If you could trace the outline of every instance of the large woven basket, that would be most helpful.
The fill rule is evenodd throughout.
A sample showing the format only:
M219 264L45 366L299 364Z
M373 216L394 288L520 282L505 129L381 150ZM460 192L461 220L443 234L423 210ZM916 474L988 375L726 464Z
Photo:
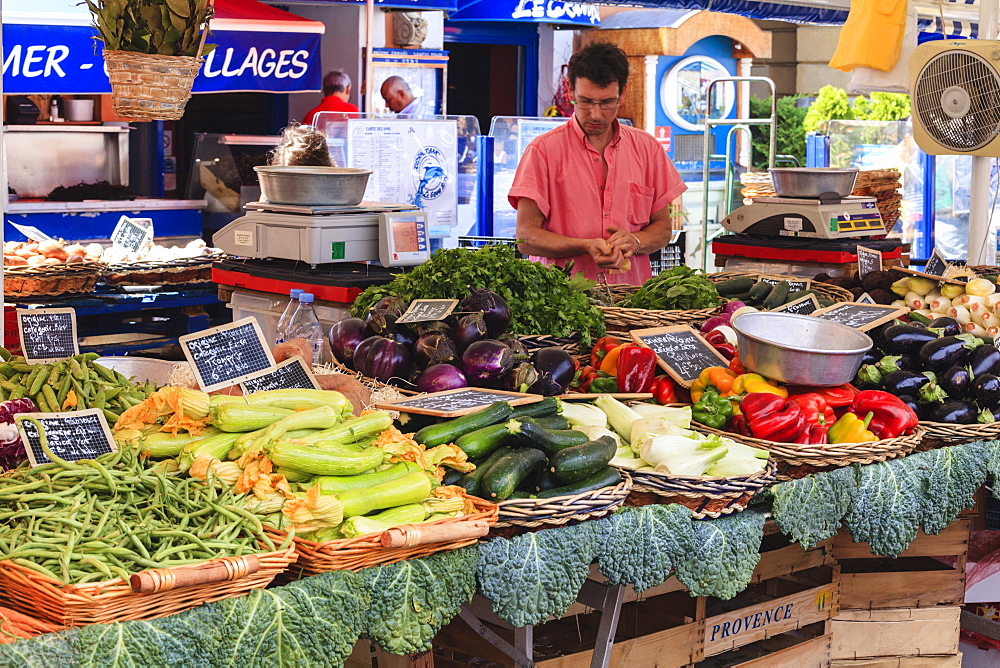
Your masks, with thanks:
M835 302L851 302L855 298L849 290L836 286L818 281L813 281L810 286L810 289L814 290L825 298ZM713 274L708 275L707 278L714 283L718 283L730 279L751 277L756 279L760 274L752 273L730 272L718 272Z
M622 481L617 485L580 493L575 495L538 499L513 499L499 502L499 519L490 534L508 536L521 533L520 528L529 530L563 525L567 523L599 518L609 514L624 503L632 487L632 479L629 472L619 469L622 473Z
M720 312L722 306L710 309L678 310L654 310L613 306L598 306L604 316L607 332L612 333L626 333L631 330L653 327L680 325L695 325ZM639 286L617 284L608 287L616 303L633 293L639 291Z
M32 297L55 296L70 294L86 294L92 292L102 272L102 267L93 263L48 265L29 267L4 267L4 295L10 297Z
M770 461L765 469L756 473L744 476L720 477L705 477L677 476L648 471L625 469L633 478L633 486L627 500L628 505L639 505L679 503L689 508L696 519L715 518L745 510L753 496L762 489L774 483L776 479L776 466Z
M924 430L918 426L912 434L889 439L859 443L825 444L811 444L781 443L714 429L698 423L693 423L691 428L703 433L721 435L741 443L769 451L772 459L777 462L778 478L784 480L800 478L813 473L856 464L867 464L884 461L907 455L916 449L924 436Z
M925 421L921 421L919 425L923 432L924 441L937 441L950 444L972 442L982 440L993 440L1000 439L1000 421L986 424L950 424Z
M543 348L552 347L556 347L561 349L573 356L579 355L581 353L579 336L559 337L544 335L533 335L531 336L521 336L517 338L526 348L530 352Z
M151 593L135 593L128 582L120 578L79 585L65 585L33 570L8 560L0 561L0 600L5 606L44 621L59 625L72 626L133 620L147 620L171 615L210 602L245 594L256 588L264 588L297 559L294 548L290 546L283 550L255 555L259 563L259 570L235 579L164 590ZM224 558L203 562L207 564L242 558Z
M434 553L457 549L477 542L479 537L471 537L445 542L425 543L401 547L384 547L382 541L384 531L346 539L317 542L294 537L294 546L298 559L296 566L287 572L291 579L336 570L358 570L381 564L389 564L404 560L426 556ZM417 525L423 527L462 523L472 523L482 520L492 526L498 519L498 505L472 496L463 495L473 502L478 512L460 517L443 519ZM270 527L264 528L274 539L283 540L288 536L284 531Z
M203 59L199 57L160 55L111 50L105 50L103 54L112 88L112 100L115 113L122 117L137 120L179 120L183 116L186 103L190 99L193 83L200 69Z

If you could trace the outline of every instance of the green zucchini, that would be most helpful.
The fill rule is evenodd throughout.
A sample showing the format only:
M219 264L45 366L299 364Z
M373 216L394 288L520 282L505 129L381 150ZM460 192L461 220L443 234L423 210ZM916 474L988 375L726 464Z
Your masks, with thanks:
M521 448L507 453L492 465L488 471L483 476L481 485L482 497L499 501L507 499L521 483L525 479L547 463L547 459L543 451L533 448Z
M458 483L465 474L455 469L446 468L445 473L442 479L441 484L445 486L454 485L458 484Z
M753 305L761 304L769 294L772 288L771 284L765 281L758 281L751 289L748 296L748 304Z
M452 443L465 434L480 428L499 423L509 419L512 411L511 405L503 400L492 404L485 409L456 418L423 428L414 435L414 440L428 448L448 443Z
M465 434L455 440L454 444L460 448L467 455L470 460L484 459L511 437L506 428L505 424L501 423L480 428Z
M519 405L513 407L509 419L519 419L527 417L536 418L549 416L561 411L561 401L554 397L546 397L543 400L531 403Z
M508 500L529 499L536 498L532 492L528 491L519 490L515 490L507 499Z
M550 470L557 479L567 483L579 482L607 466L609 461L614 457L617 447L615 439L610 436L603 436L599 438L580 445L561 450L552 456L550 462Z
M502 446L496 450L483 462L477 465L474 470L464 475L457 484L466 490L470 495L479 496L481 489L481 485L482 479L486 472L500 459L509 452L513 452L511 448Z
M726 280L716 283L715 286L720 296L728 297L748 292L754 287L754 279L750 276Z
M784 304L790 290L790 284L786 281L781 281L774 286L762 304L762 308L767 309L772 309Z
M525 418L521 420L510 420L505 424L509 433L517 437L519 443L524 447L538 448L550 456L563 449L583 444L590 439L582 432L570 429L562 430L547 429L540 425L533 418Z
M533 421L540 426L546 429L555 430L565 430L570 429L570 425L568 419L563 416L558 414L548 416L531 418Z
M575 483L552 488L537 493L536 498L548 498L574 495L589 491L617 485L622 481L622 475L618 470L609 466L605 466L586 478Z

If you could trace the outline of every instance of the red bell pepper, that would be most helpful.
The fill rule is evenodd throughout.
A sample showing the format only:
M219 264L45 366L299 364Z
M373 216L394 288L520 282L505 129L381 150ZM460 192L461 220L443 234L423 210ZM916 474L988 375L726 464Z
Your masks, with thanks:
M851 405L850 412L863 418L870 412L873 416L868 428L873 434L880 439L894 438L906 434L911 433L918 423L918 417L913 410L897 397L886 392L875 390L866 390L858 393Z
M599 368L604 356L613 349L621 345L622 341L614 336L604 336L596 341L590 352L590 366Z
M794 442L801 444L824 444L828 443L828 426L820 424L807 424L806 428L802 433Z
M591 382L599 376L599 370L589 365L581 368L577 377L577 389L582 392L588 392Z
M619 391L625 393L639 393L647 391L652 383L657 367L657 355L651 348L635 346L624 348L619 355L618 364L617 382Z
M736 355L736 349L733 345L729 343L724 334L717 329L709 332L703 335L707 342L710 344L728 360L732 360Z
M673 381L669 376L662 375L654 378L649 390L653 395L654 400L661 405L678 403L676 387Z
M829 426L836 421L835 414L833 408L828 405L826 399L818 393L812 392L809 393L792 395L787 398L802 407L807 422L813 425Z
M746 436L753 437L753 434L751 430L746 416L740 414L733 417L728 427L730 431Z
M780 396L768 393L751 393L744 396L740 402L741 413L746 417L750 430L756 438L786 443L796 442L808 424L804 413L798 404Z
M734 372L737 376L742 375L748 373L747 369L744 366L740 360L738 353L730 360L729 367L730 371Z
M828 406L832 408L849 407L858 393L857 389L849 383L843 385L832 387L817 387L794 385L787 386L790 395L795 395L811 393L818 394L825 399Z

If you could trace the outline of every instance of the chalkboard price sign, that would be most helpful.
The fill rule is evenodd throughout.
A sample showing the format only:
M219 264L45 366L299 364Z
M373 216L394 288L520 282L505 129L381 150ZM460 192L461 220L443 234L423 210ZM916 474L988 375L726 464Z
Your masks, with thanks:
M274 366L274 360L258 323L254 318L249 317L229 324L180 337L179 342L186 357L202 390L206 392L224 388L244 381L253 376Z
M141 249L152 236L152 219L146 218L130 218L122 215L110 238L113 244L121 246L131 252L136 252Z
M821 309L813 313L814 316L840 323L862 331L866 331L907 313L909 308L874 304L853 303L841 303Z
M863 292L860 296L856 298L855 303L864 304L876 304L877 302L873 299L869 293Z
M242 385L244 394L249 395L257 392L280 389L321 389L318 383L302 357L297 355L285 360L274 367L253 375L243 381Z
M934 276L943 276L949 264L937 249L935 248L924 269L924 273Z
M27 362L44 362L68 358L79 354L75 309L70 308L58 308L54 309L17 309L16 314L24 356Z
M856 253L858 260L858 268L859 278L867 274L876 271L881 271L883 268L882 252L877 250L858 245L856 248Z
M819 309L820 305L815 295L810 294L775 308L771 311L778 312L782 312L801 315L810 315Z
M400 323L424 322L442 320L448 317L459 303L458 299L418 299L411 302L405 313L396 321Z
M761 275L758 280L768 283L772 286L784 281L789 282L789 293L810 289L812 279L800 279L788 276L775 276Z
M36 425L24 418L35 418L42 426L48 448L57 457L70 461L93 459L103 454L116 451L117 449L104 415L101 409L90 409L80 411L57 413L38 413L20 414L14 417L32 467L51 462L41 447L41 440Z
M376 407L388 410L408 412L449 418L456 417L480 410L498 401L506 401L513 405L538 402L544 397L534 394L526 394L499 390L475 388L461 388L457 389L425 394L393 401L379 402Z
M631 338L640 345L650 348L657 354L659 366L684 387L689 387L705 368L713 366L728 366L728 360L718 352L697 332L689 326L678 325L668 327L634 330L630 332Z

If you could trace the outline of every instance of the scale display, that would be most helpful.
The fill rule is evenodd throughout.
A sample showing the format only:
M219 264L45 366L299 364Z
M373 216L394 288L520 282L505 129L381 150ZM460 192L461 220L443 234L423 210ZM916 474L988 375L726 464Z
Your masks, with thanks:
M848 197L841 200L829 201L789 198L763 197L733 211L722 222L722 226L730 232L760 236L801 237L827 239L837 239L885 235L885 229L874 198Z
M384 267L396 266L413 266L428 260L430 255L426 215L422 212L384 212L379 214L380 233L379 238L379 260Z

